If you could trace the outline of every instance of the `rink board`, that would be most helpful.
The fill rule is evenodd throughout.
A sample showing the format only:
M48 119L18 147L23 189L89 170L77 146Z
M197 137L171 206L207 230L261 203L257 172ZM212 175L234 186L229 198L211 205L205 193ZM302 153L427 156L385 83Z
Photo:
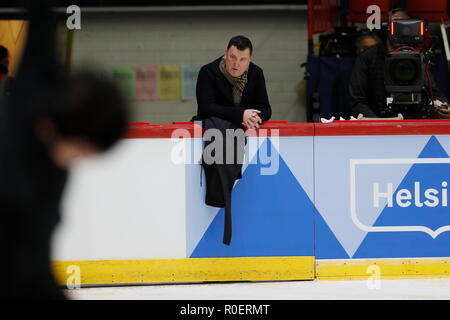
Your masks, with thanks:
M450 126L443 121L363 122L357 121L326 124L290 124L283 122L268 123L259 133L248 138L242 179L237 181L233 190L233 237L230 247L222 244L224 209L205 206L205 179L198 162L202 148L201 134L191 124L147 125L134 126L126 138L110 153L79 165L73 172L64 201L64 218L55 238L53 254L57 276L63 284L79 267L82 284L268 280L366 278L378 269L369 267L377 263L382 277L447 276L450 251L450 217L447 188L450 181ZM179 129L177 139L171 139L173 129Z

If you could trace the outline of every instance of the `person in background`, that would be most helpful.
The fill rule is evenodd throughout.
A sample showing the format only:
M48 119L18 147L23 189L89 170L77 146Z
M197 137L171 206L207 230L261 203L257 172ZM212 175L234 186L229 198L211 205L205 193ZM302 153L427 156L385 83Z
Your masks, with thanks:
M371 47L377 45L381 42L380 38L374 33L364 33L358 37L356 41L356 54L358 55L362 53Z
M56 23L48 1L34 0L29 2L29 31L24 53L12 90L1 109L0 130L0 250L3 254L0 272L3 276L0 299L62 299L66 298L53 276L51 265L51 244L53 232L61 219L60 209L61 201L68 178L69 169L79 160L93 154L107 151L122 137L127 126L128 110L120 91L110 82L90 71L81 72L68 78L62 74L56 51Z
M10 72L9 71L9 67L10 63L9 59L10 57L9 52L7 48L1 45L0 46L0 92L5 92L3 93L9 94L10 89L12 81L12 78L8 76Z
M349 85L352 72L352 69L348 69L338 74L334 83L333 90L333 116L337 119L343 118L347 120L349 119L351 115L350 102ZM377 45L381 42L380 38L374 33L363 33L356 39L355 43L356 51L356 56L362 53L371 47Z
M3 78L3 77L7 76L9 72L9 52L7 48L1 45L0 46L0 82Z

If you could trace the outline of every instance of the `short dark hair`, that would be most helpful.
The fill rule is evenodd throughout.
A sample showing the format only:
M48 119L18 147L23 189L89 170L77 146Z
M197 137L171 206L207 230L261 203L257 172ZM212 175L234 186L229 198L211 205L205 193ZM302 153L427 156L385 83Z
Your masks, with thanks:
M362 34L358 36L355 42L356 47L358 47L363 40L367 38L371 38L377 41L378 43L382 41L381 40L379 36L374 33L362 33Z
M0 46L0 61L8 57L9 55L8 49L5 47L1 45Z
M97 147L100 151L104 151L108 149L124 135L128 122L128 106L121 92L114 83L104 77L92 72L86 71L82 71L66 79L63 90L55 95L55 92L52 102L47 101L46 105L37 116L40 118L48 118L54 125L58 135L63 138L79 138L88 141Z
M388 16L388 20L390 21L392 16L395 14L400 13L402 13L407 16L411 18L411 14L409 13L407 9L403 8L396 8L389 11Z
M250 55L252 55L253 47L251 41L246 37L241 35L231 38L228 44L227 48L228 50L231 46L235 46L237 49L242 51L248 48L249 50L250 48Z

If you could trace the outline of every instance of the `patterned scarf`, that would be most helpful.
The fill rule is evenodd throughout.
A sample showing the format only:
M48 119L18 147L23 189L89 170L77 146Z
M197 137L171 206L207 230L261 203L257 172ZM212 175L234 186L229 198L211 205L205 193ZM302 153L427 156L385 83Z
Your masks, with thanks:
M248 71L246 71L239 77L234 77L230 75L226 69L225 59L223 57L220 63L219 67L221 71L229 82L233 87L232 92L234 105L239 106L241 101L242 95L244 89L248 79L247 80Z

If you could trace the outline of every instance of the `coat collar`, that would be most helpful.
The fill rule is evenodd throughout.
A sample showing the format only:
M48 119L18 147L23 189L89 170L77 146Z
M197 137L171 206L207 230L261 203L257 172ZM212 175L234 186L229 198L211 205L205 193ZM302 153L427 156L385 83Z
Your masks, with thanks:
M222 73L220 70L219 66L221 59L222 61L222 56L215 60L211 63L212 67L212 70L218 83L219 88L231 102L233 101L231 87L231 85L226 78ZM253 74L254 66L253 62L250 62L250 63L248 71L248 79L246 87L244 88L243 95L244 96L247 88L252 78Z

